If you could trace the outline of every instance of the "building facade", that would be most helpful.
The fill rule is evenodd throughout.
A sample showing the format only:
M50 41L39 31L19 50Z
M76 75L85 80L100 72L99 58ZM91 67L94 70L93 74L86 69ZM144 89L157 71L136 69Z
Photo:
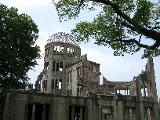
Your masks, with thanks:
M157 103L153 102L152 98L143 98L139 99L138 97L134 96L124 96L116 95L112 96L102 95L90 95L90 97L67 96L62 95L58 95L34 93L20 92L10 92L6 94L5 95L5 101L3 113L3 119L1 120L159 120L156 111L154 104L156 104Z
M81 48L76 44L74 39L71 35L61 32L54 34L47 40L47 44L45 46L44 68L43 70L38 77L37 81L36 82L36 89L42 92L47 93L57 94L77 96L78 95L86 95L88 91L85 92L84 87L83 87L85 83L90 82L95 82L95 84L99 85L100 77L100 64L87 60L87 55L85 55L81 56Z
M5 120L160 120L158 109L158 99L156 87L154 68L154 63L152 58L149 58L146 65L144 70L140 74L136 76L130 81L115 81L107 80L104 76L103 80L103 84L100 84L100 64L94 62L87 59L87 55L81 55L81 51L80 47L76 44L74 39L71 35L64 33L60 32L52 35L47 42L45 46L44 69L39 75L35 85L36 91L31 91L0 93L0 119Z

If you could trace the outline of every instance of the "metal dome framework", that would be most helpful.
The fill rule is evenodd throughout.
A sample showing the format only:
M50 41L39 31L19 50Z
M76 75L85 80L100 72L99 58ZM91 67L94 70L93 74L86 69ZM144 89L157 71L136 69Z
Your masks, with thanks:
M78 46L78 43L76 42L74 37L70 34L63 32L57 32L59 33L52 34L52 37L51 35L47 41L47 44L54 42L60 42L72 44Z

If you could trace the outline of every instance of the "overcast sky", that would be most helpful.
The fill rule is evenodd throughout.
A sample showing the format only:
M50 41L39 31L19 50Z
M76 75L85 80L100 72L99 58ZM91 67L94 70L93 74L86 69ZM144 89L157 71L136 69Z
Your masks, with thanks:
M36 43L40 46L41 50L41 55L43 56L44 54L44 46L48 37L52 35L53 33L62 32L70 33L70 30L76 26L74 25L80 21L87 21L92 19L96 16L95 12L91 12L85 11L81 14L80 15L78 19L60 23L54 5L52 4L52 0L0 0L0 3L4 4L8 6L13 6L19 9L19 13L25 13L32 17L33 21L38 25L39 31L39 37ZM133 76L137 76L144 68L147 60L145 59L141 59L141 53L138 53L134 55L126 55L123 57L117 57L113 56L113 51L110 49L106 47L98 46L93 44L93 42L88 42L90 43L84 44L84 43L79 46L81 46L82 54L87 54L89 60L96 62L101 64L101 70L102 76L105 76L108 80L119 81L127 81L132 80ZM37 78L38 74L42 71L43 67L43 57L42 58L42 59L37 60L39 65L32 69L34 70L29 71L28 75L31 79L31 82L34 83ZM160 97L160 65L159 60L160 62L160 57L156 57L155 59L154 57L155 68L157 87L158 94Z

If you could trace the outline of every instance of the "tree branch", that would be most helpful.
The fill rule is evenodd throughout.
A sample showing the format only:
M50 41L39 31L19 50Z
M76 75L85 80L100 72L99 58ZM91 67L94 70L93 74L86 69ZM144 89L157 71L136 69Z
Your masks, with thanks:
M139 25L132 20L129 16L121 11L117 5L109 0L92 0L90 1L98 2L102 3L106 5L110 5L116 13L120 16L130 24L133 26L131 27L132 26L128 26L129 28L135 31L140 34L142 34L147 37L157 41L160 41L160 32L155 31L151 29L150 31L149 29L142 27L144 26Z
M145 48L148 49L153 50L158 47L160 46L160 41L156 41L153 45L149 46L150 45L143 44L134 39L125 40L119 39L114 40L117 41L125 43L134 43L139 47Z

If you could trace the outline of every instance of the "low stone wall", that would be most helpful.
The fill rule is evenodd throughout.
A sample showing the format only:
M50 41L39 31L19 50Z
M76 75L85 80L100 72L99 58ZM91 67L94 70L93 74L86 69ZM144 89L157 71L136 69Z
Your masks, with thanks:
M28 93L23 93L9 92L11 93L7 93L7 96L5 102L4 113L3 120L145 120L141 118L144 118L149 117L146 119L153 120L158 120L155 116L154 109L153 107L155 103L151 100L145 100L144 98L139 101L139 99L135 96L112 96L100 95L96 96L94 95L90 97L84 97L62 96L48 94Z

